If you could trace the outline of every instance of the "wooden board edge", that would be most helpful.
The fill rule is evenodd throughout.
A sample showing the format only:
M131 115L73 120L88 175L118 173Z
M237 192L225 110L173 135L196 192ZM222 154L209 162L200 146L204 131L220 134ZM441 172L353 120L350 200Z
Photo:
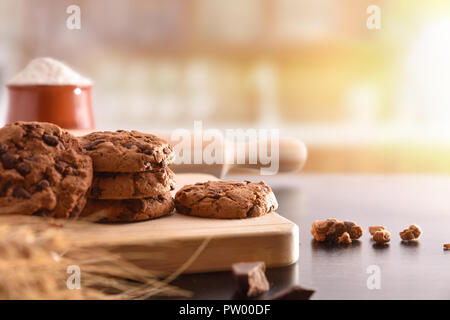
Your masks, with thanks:
M267 233L263 236L254 234L244 237L236 238L228 236L211 238L204 249L192 263L184 269L182 273L196 273L207 272L230 271L232 263L241 262L264 261L267 267L278 267L291 265L297 262L299 258L299 227L292 222L290 227L277 232ZM173 241L166 243L162 243L123 245L115 248L125 259L141 267L163 275L173 272L184 266L185 264L205 240L204 236L190 239L178 245ZM255 241L257 241L257 250L249 252L247 248L255 247Z

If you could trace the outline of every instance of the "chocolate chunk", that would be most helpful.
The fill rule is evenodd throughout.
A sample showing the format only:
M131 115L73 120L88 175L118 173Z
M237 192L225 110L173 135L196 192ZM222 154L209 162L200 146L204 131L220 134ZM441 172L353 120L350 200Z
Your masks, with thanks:
M315 290L307 289L297 285L296 285L289 288L278 293L271 298L273 300L309 300L312 295L314 294Z
M55 167L58 172L64 175L66 175L68 172L69 164L64 161L59 160L57 161L56 162Z
M143 153L147 155L153 155L154 154L154 150L150 149L147 149L146 151L145 149Z
M23 176L25 176L31 172L31 167L28 163L24 162L17 164L16 170Z
M59 140L58 139L58 138L52 135L46 134L44 134L42 138L45 143L50 146L54 146L58 145Z
M89 150L94 150L97 146L107 141L105 140L98 140L85 147L85 149L91 151Z
M345 232L346 232L346 228L343 222L335 222L329 229L327 235L327 240L332 241L337 241L341 235Z
M128 149L130 149L133 145L133 143L132 142L128 142L123 145L123 146Z
M238 292L248 297L253 297L258 296L265 292L269 290L269 284L265 275L265 266L264 262L250 262L248 263L237 263L232 265L232 269L233 275L236 279L238 288Z
M145 146L142 144L138 142L136 142L135 145L136 145L138 150L137 151L141 153L142 153L146 150L146 146Z
M13 154L8 153L4 153L3 155L2 153L1 159L4 169L12 169L16 167L17 161Z
M172 151L170 149L166 147L166 148L163 149L164 154L168 154Z
M15 189L14 188L13 195L14 197L19 198L23 198L27 199L31 198L31 196L29 192L23 188L19 187Z
M162 169L163 168L167 167L167 162L168 161L164 160L160 162L159 165Z
M138 199L128 199L130 200L125 200L127 208L131 210L133 213L137 213L143 210L143 206L140 200Z
M37 184L38 189L41 190L42 190L49 187L50 185L49 181L45 179L41 179L43 180L40 180Z
M30 131L38 128L38 125L34 124L28 124L27 123L23 124L23 125L25 129L25 130ZM17 124L16 122L15 124Z
M347 231L351 230L352 227L356 225L354 222L348 221L344 221L344 224L347 230Z

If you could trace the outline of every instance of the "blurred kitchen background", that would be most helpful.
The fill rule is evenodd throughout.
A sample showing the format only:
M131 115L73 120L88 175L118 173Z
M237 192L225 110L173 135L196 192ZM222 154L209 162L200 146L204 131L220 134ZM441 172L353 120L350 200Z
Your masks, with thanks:
M98 129L135 128L148 131L183 127L192 128L194 120L204 120L204 127L233 128L261 127L280 128L282 135L297 137L305 142L309 150L309 159L304 171L309 172L379 172L450 173L450 1L446 0L174 0L13 0L0 0L0 74L2 114L5 108L5 82L26 65L33 57L50 56L65 62L81 73L94 80L94 111ZM81 8L81 30L66 29L66 8L73 3ZM369 15L366 11L371 4L381 7L381 30L369 30L366 25Z

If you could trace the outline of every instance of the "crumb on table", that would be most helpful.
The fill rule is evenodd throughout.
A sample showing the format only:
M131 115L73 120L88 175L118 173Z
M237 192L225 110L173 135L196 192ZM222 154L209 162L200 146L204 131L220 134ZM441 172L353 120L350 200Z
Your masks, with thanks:
M407 241L418 239L421 236L422 232L421 228L417 225L413 224L414 225L410 225L407 229L404 229L401 233L400 231L400 236L402 240Z
M384 244L390 241L390 232L386 230L381 230L374 232L372 240L373 239L376 243L380 244Z

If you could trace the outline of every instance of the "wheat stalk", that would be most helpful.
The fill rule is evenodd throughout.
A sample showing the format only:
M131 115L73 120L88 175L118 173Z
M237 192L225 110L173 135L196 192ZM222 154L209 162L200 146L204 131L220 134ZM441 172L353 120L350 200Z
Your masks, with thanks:
M0 225L0 299L146 299L156 296L168 296L189 297L191 293L168 284L185 269L193 261L192 257L178 270L167 278L162 280L156 277L153 272L142 269L126 261L119 255L100 248L90 247L78 247L68 241L61 229L49 227L51 220L45 228L40 224L13 225L7 224ZM69 290L66 283L68 278L67 267L75 264L82 270L81 283L81 289ZM193 256L198 255L208 242L204 242Z

